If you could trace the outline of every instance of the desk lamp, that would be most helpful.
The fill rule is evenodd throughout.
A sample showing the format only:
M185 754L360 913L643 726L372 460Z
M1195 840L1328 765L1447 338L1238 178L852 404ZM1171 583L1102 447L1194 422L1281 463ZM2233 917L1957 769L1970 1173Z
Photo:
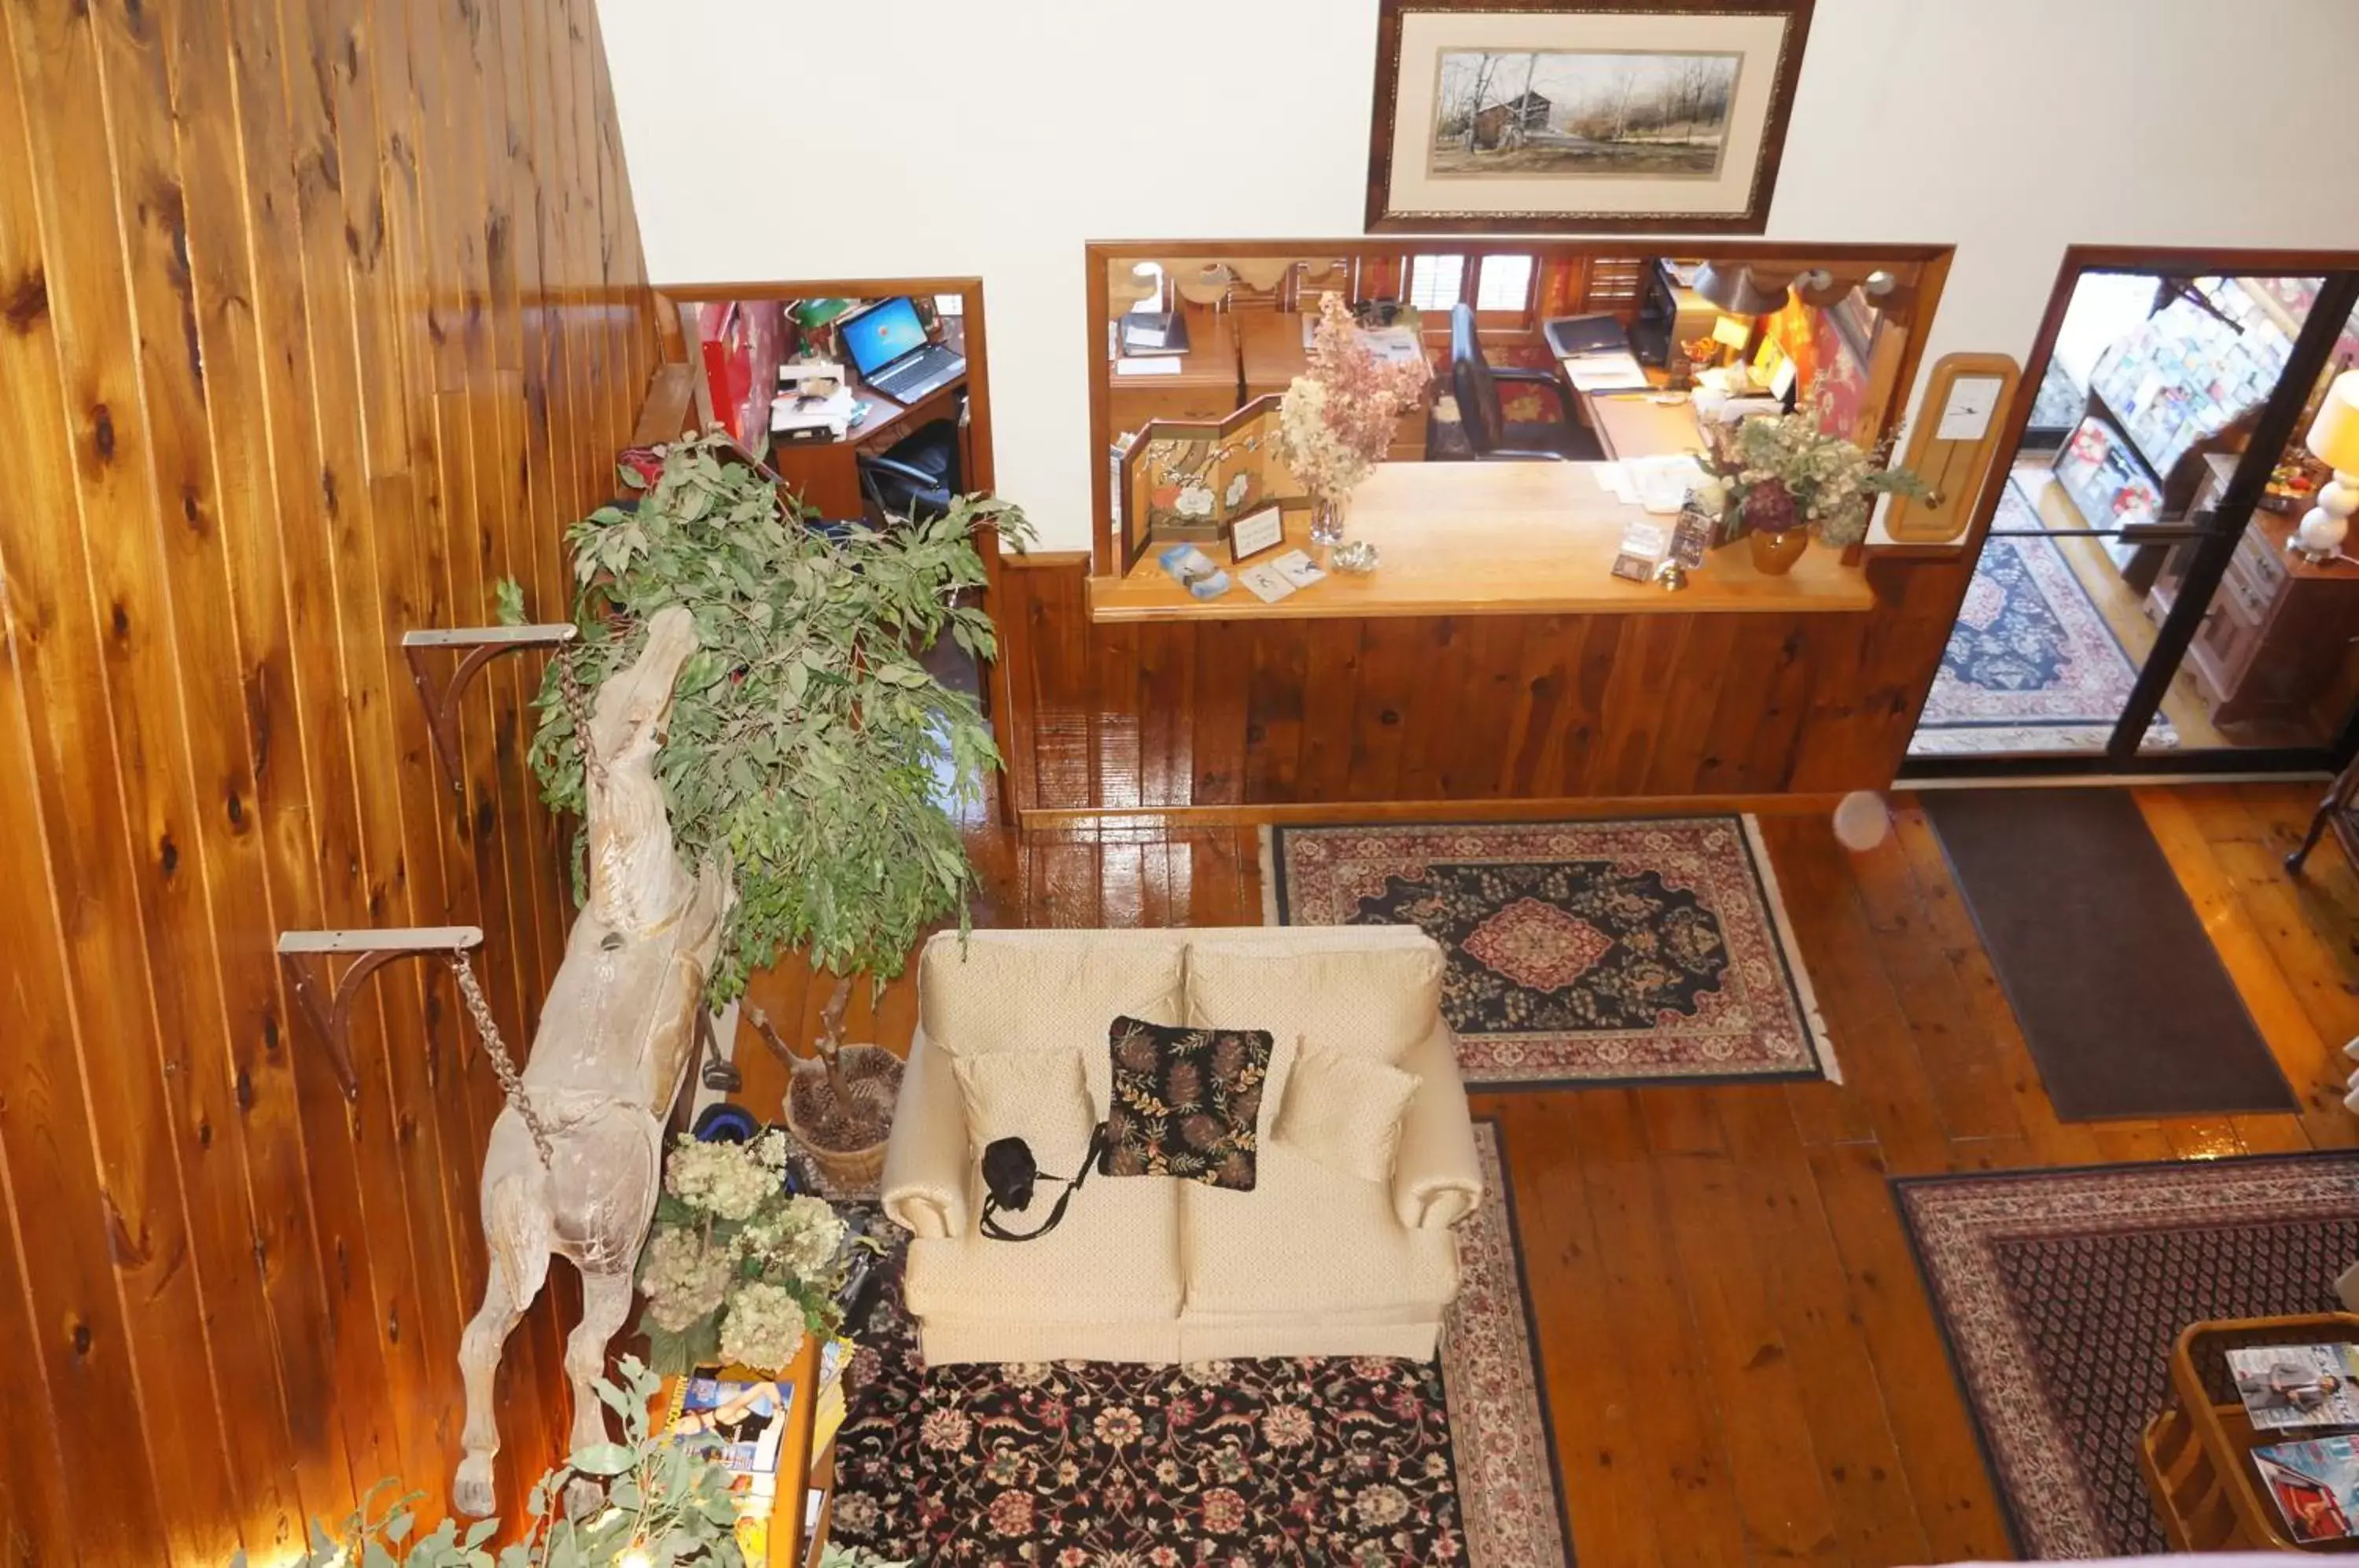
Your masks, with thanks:
M2359 510L2359 369L2343 372L2332 381L2305 439L2309 451L2334 470L2333 481L2321 490L2312 507L2302 518L2288 546L2314 564L2339 555L2354 512Z

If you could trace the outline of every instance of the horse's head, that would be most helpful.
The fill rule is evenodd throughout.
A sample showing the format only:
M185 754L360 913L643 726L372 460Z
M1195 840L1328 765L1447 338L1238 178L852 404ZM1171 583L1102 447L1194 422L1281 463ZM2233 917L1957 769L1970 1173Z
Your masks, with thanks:
M603 780L593 774L587 791L592 907L610 929L630 936L658 928L684 908L695 882L677 860L663 799L654 777L653 760L667 735L679 676L699 645L690 612L673 605L657 613L647 623L646 645L632 665L609 678L597 691L591 724L592 744L603 766Z
M687 661L697 651L698 640L692 616L684 607L670 606L658 612L647 623L647 644L632 665L603 683L596 694L591 731L597 754L609 768L647 765L666 738L678 680Z

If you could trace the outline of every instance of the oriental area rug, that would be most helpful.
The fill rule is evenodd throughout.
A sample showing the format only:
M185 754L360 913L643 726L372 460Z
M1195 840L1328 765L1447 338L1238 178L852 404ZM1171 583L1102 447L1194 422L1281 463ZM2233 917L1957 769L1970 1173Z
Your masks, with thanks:
M1754 819L1715 816L1521 824L1487 823L1276 827L1264 832L1265 922L1284 925L1416 924L1446 953L1441 1011L1458 1039L1462 1070L1471 1088L1839 1076Z
M2044 526L2036 509L2010 477L1909 747L1911 756L2102 750L2120 716L2136 680L2138 670L2056 543L2036 532ZM2179 737L2168 720L2158 715L2146 739L2148 747L2174 747Z
M2359 1255L2359 1157L2339 1153L1897 1181L1892 1186L2018 1548L2038 1559L2146 1555L2169 1551L2138 1465L2140 1434L2168 1401L2168 1360L2177 1334L2194 1322L2339 1311L2333 1281Z
M1381 1357L1234 1360L1161 1367L1080 1362L926 1367L900 1301L897 1256L852 1362L850 1409L838 1438L831 1540L875 1548L886 1559L968 1568L1159 1568L1163 1565L1464 1565L1468 1568L1566 1568L1571 1561L1497 1128L1477 1122L1486 1199L1458 1228L1463 1283L1434 1364Z

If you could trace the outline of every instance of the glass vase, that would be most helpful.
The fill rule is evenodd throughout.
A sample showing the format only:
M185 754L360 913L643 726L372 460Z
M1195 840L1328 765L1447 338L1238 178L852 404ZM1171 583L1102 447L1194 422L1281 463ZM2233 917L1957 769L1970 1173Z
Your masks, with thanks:
M1346 537L1346 506L1349 495L1318 491L1313 497L1313 519L1309 539L1315 545L1330 549L1343 543Z

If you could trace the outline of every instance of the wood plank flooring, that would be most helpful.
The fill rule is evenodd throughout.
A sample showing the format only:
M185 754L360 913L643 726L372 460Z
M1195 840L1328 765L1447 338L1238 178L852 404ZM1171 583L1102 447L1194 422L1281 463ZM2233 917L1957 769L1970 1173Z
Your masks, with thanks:
M1777 1562L1874 1565L2011 1555L1998 1508L1884 1183L1889 1175L2359 1147L2359 1119L2343 1106L2343 1042L2359 1034L2359 880L2329 844L2296 881L2278 864L2307 822L2316 787L2304 784L2140 790L2137 799L2303 1105L2299 1114L2069 1125L2057 1120L1930 826L1913 796L1893 798L1894 834L1861 855L1837 846L1823 816L1763 807L1765 837L1847 1078L1835 1083L1496 1093L1475 1095L1475 1110L1503 1127L1572 1537L1583 1568ZM1023 838L977 827L971 843L986 879L978 924L1256 924L1261 883L1254 829L1128 826ZM908 978L855 1004L854 1036L905 1046L916 1010ZM788 968L761 977L756 996L782 1019L815 1011L819 988ZM749 1105L775 1108L778 1069L748 1034L740 1043Z

